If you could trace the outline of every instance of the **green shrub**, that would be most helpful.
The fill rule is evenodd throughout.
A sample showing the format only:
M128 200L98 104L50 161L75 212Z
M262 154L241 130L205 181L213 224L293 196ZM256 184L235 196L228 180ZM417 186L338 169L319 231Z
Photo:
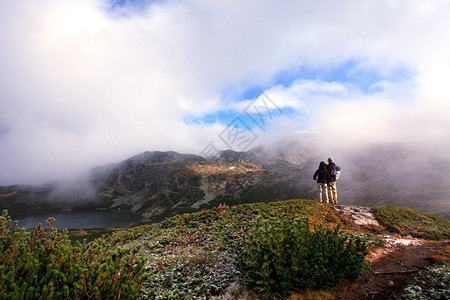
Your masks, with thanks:
M258 217L251 223L244 236L242 248L237 254L237 267L241 274L241 278L244 283L258 292L263 296L273 295L283 292L296 289L315 289L337 285L345 280L351 281L359 278L366 268L364 260L367 251L364 243L358 237L350 237L339 234L339 225L333 230L316 227L315 231L311 231L307 220L294 219L283 217L266 219Z
M17 220L11 229L11 219L5 210L0 219L0 299L89 299L93 298L110 299L129 299L139 297L140 285L145 278L144 271L144 261L136 256L138 249L134 249L131 254L124 250L118 250L112 251L103 237L89 244L85 242L73 245L68 238L67 231L60 233L52 227L53 217L46 222L51 227L46 232L40 224L28 232L23 228L18 228Z

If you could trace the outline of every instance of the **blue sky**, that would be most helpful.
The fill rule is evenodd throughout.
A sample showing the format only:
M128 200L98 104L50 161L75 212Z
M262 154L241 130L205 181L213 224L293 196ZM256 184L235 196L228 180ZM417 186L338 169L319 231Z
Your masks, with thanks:
M227 149L220 136L237 117L258 135L258 141L299 131L314 132L325 141L333 140L342 147L366 143L405 142L446 149L450 136L449 100L450 54L449 18L450 2L437 0L419 2L382 0L378 1L327 0L313 1L209 1L205 0L179 1L42 0L38 2L2 1L0 7L0 185L20 183L41 183L78 173L99 165L117 162L144 151L167 150L197 154L213 140L220 149ZM262 92L283 112L270 117L263 129L244 110Z
M144 10L150 5L156 3L160 3L164 1L162 0L108 0L110 10L116 10L119 8L128 7L132 7L136 9L143 10Z
M376 84L383 82L400 85L410 83L414 81L414 73L403 66L394 66L388 70L380 70L373 66L367 67L361 66L361 62L351 60L343 62L335 66L332 65L320 68L314 68L310 66L302 66L289 71L282 71L274 75L268 84L247 87L241 91L236 91L232 86L221 92L221 98L229 102L239 102L253 100L263 93L275 86L280 86L286 88L296 84L299 80L308 81L332 82L350 85L362 93L368 95L385 92L385 87ZM235 108L216 111L199 116L188 116L183 119L188 124L212 124L219 123L226 126L232 123L235 118L239 118L244 121L247 126L252 129L257 126L246 113L241 110ZM285 117L296 119L300 117L307 118L307 113L290 106L285 106L281 108ZM327 92L321 91L317 93L326 93L334 96L337 98L342 98L339 92Z

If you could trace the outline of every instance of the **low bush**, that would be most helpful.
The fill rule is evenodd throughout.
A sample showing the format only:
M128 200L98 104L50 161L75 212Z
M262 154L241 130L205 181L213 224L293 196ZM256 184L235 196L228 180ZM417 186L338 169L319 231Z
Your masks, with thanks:
M109 299L132 299L138 297L140 293L140 285L147 278L144 274L144 261L136 256L139 249L130 250L113 250L103 237L91 243L77 242L73 246L69 239L66 231L61 233L51 226L55 219L51 218L46 223L51 227L46 231L39 225L34 227L31 232L19 227L17 221L11 227L11 220L6 210L0 218L0 299Z
M345 280L352 281L360 277L367 267L364 259L367 252L366 245L357 237L351 237L340 234L339 224L335 229L325 229L320 226L316 226L314 231L310 230L307 219L294 219L286 217L265 219L261 217L256 217L247 229L242 242L242 249L237 252L237 267L241 274L241 278L244 283L264 297L288 291L303 289L315 289L337 285Z

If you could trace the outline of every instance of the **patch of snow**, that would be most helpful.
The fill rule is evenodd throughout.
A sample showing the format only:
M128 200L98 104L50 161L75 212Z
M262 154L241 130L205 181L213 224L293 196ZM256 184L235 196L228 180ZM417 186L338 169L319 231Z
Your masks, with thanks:
M149 218L156 215L161 214L165 211L165 208L161 207L157 207L150 210L145 211L142 215L145 218Z
M205 195L202 199L194 203L194 204L190 207L199 209L202 204L206 204L208 203L215 198L215 193L213 192L209 192L209 187L211 186L207 183L203 183L198 187L204 192Z
M398 238L386 238L385 241L392 246L399 246L397 245L406 246L412 245L415 246L419 246L423 244L423 243L417 240L406 239Z
M111 206L111 208L119 207L123 205L127 205L131 206L130 212L136 213L140 208L141 210L144 201L140 195L132 195L130 196L123 196L113 199L113 203Z

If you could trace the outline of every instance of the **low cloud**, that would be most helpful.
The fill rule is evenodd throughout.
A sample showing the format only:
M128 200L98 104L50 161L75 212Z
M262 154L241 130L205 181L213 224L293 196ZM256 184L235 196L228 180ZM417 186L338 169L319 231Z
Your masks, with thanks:
M70 178L82 171L105 163L116 162L145 150L172 150L197 154L224 130L227 124L188 124L182 120L188 115L199 116L232 107L238 110L244 99L224 97L224 91L231 90L237 95L254 86L261 86L281 108L296 111L273 121L261 138L296 130L310 130L319 133L335 144L356 145L362 143L404 141L434 147L448 146L450 126L448 115L450 87L445 81L450 75L448 2L430 1L420 4L401 1L353 2L317 1L313 3L295 2L282 4L269 1L250 1L245 3L198 1L149 1L146 6L126 6L111 8L111 1L44 1L37 3L10 1L0 5L0 185L23 183L37 184L60 178ZM373 83L372 91L363 90L352 78L321 78L320 73L329 71L349 61L357 62L352 70L375 70L381 79ZM287 84L280 84L275 77L283 73L294 73L304 67L315 70L318 78L298 78ZM406 80L392 81L389 72L399 67L409 71Z

